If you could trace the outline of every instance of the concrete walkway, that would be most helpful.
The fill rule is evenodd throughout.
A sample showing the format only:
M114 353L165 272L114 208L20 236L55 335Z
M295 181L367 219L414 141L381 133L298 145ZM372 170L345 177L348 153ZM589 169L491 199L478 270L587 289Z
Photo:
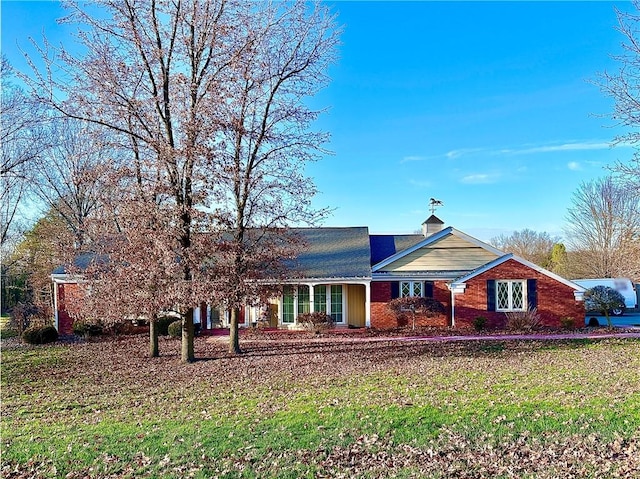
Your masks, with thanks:
M593 339L625 338L640 339L640 331L636 332L616 333L604 333L600 334L584 333L542 334L515 334L493 335L449 336L415 336L376 338L374 340L383 341L414 341L437 342L472 341L500 341L515 340L519 341L560 340Z

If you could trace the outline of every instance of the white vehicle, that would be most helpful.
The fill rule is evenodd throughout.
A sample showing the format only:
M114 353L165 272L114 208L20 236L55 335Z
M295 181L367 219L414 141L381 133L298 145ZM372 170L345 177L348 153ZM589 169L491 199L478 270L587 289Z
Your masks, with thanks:
M610 287L618 291L624 298L626 309L634 309L637 305L637 296L632 281L627 278L600 278L596 279L577 279L572 281L586 289L589 289L600 285ZM611 311L611 313L616 316L621 316L624 312L624 308L616 308Z

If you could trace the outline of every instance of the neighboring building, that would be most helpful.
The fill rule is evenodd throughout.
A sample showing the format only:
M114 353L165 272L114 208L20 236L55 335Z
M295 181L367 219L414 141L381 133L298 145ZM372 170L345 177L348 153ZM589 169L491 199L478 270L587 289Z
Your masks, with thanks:
M418 317L417 326L470 327L477 316L487 317L490 326L499 327L505 323L505 312L537 308L545 326L560 327L562 318L573 317L576 325L584 324L584 308L582 302L584 288L523 259L499 250L451 227L443 228L443 222L433 215L422 224L423 234L403 235L370 235L367 227L327 228L296 228L307 246L292 268L292 279L282 286L282 294L263 307L246 307L243 316L245 327L260 321L268 322L271 327L295 328L297 315L312 311L322 311L331 316L337 325L386 329L399 327L398 319L387 306L392 299L407 296L421 296L433 298L446 306L446 314L428 318ZM194 320L201 323L202 330L229 324L225 314L205 302L195 309ZM56 325L61 333L65 333L68 315L64 311L64 290L74 280L66 275L53 274L56 285Z

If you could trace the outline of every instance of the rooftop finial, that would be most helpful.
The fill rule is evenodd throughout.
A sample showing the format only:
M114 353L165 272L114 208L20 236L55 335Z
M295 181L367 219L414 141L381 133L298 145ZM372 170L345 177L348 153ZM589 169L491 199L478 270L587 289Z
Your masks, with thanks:
M430 200L429 205L431 212L432 216L434 214L437 207L442 206L443 206L443 202L432 197Z

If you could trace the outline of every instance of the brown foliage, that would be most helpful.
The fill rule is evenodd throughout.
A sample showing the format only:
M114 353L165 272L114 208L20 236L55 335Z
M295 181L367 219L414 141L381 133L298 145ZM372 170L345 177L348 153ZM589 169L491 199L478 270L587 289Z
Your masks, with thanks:
M539 329L542 325L542 319L536 308L533 308L526 311L513 311L505 313L506 321L506 328L510 330L519 331L527 331Z

